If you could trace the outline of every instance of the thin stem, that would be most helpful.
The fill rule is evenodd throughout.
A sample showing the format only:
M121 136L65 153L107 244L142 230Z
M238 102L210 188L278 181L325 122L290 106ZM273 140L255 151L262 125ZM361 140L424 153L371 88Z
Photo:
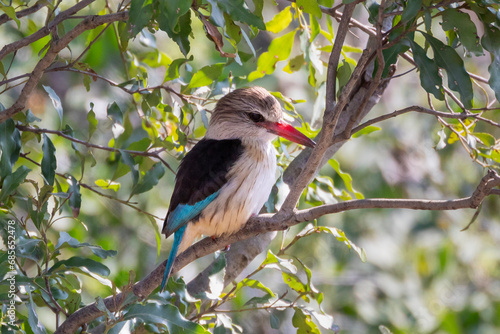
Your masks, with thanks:
M152 151L141 151L121 149L93 144L73 137L66 134L61 131L45 129L37 128L30 127L21 125L16 125L17 128L22 131L26 131L36 133L43 133L54 134L76 143L83 145L89 148L94 148L110 152L117 152L121 151L137 156L142 156L151 157L159 160L171 171L175 174L175 172L167 162L158 155L165 150L163 149Z

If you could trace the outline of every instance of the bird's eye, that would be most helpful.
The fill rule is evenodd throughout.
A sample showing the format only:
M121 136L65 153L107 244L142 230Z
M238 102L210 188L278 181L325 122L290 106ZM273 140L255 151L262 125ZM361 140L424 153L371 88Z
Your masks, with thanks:
M249 119L256 123L261 122L263 122L265 120L263 116L259 113L248 113L248 117L251 118Z

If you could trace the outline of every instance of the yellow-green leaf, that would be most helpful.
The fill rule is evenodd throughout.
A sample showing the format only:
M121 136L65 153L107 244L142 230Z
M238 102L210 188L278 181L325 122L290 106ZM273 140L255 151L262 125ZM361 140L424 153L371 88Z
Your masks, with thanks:
M266 30L271 31L269 32L277 33L288 27L292 20L291 6L287 6L280 12L273 17L273 19L266 23Z
M96 185L103 189L110 189L116 192L117 191L120 189L120 183L118 182L107 179L108 180L99 179L95 181L95 183Z

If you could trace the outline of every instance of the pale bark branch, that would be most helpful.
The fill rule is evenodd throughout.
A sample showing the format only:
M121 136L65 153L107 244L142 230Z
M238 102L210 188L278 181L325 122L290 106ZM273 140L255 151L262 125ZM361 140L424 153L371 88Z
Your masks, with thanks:
M398 199L369 199L348 201L335 204L321 206L297 211L285 218L280 215L266 214L251 218L247 224L237 233L212 240L212 238L205 238L189 248L177 257L171 272L175 273L188 264L197 259L212 253L230 244L256 236L264 233L283 230L300 223L316 219L327 214L337 213L357 209L370 209L379 208L422 210L453 210L478 207L487 195L498 195L500 191L492 188L500 186L500 176L491 169L482 179L470 197L452 200ZM62 325L56 330L54 334L71 334L76 332L79 327L103 315L103 312L98 309L94 303L85 307L70 315ZM132 290L134 295L139 299L147 298L160 284L167 260L166 260L146 277L134 285ZM104 299L105 306L112 312L118 311L122 307L121 303L126 299L127 295L122 292L117 295Z
M371 50L365 50L361 56L356 67L353 72L349 81L345 86L342 93L338 101L335 105L335 97L330 96L336 92L327 89L327 96L322 128L318 136L319 139L309 158L306 166L302 171L291 188L289 193L281 209L278 213L280 215L288 215L294 210L302 192L309 183L315 174L325 153L331 144L331 140L341 113L349 101L351 95L359 84L368 63L371 57ZM343 21L348 22L352 14L354 3L345 6L345 14L341 17ZM335 86L330 82L336 80L336 77L327 76L327 87L331 88ZM341 22L340 27L346 30L349 27ZM333 59L329 59L333 62L328 65L335 65L335 55ZM345 38L345 34L339 32L337 33ZM343 43L343 40L335 41L335 43ZM328 74L334 74L329 68Z

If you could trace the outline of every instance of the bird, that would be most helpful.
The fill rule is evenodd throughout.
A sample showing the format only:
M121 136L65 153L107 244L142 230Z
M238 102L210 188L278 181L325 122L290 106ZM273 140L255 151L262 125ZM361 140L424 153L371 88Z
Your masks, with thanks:
M219 99L214 109L204 137L192 147L182 160L177 171L174 188L162 231L167 238L174 233L174 238L159 291L163 291L177 254L182 252L201 236L210 236L214 238L222 235L235 233L245 224L252 215L257 215L268 198L276 179L276 151L272 143L276 136L280 136L293 142L313 148L316 143L283 120L283 114L279 101L264 88L254 87L236 89Z

